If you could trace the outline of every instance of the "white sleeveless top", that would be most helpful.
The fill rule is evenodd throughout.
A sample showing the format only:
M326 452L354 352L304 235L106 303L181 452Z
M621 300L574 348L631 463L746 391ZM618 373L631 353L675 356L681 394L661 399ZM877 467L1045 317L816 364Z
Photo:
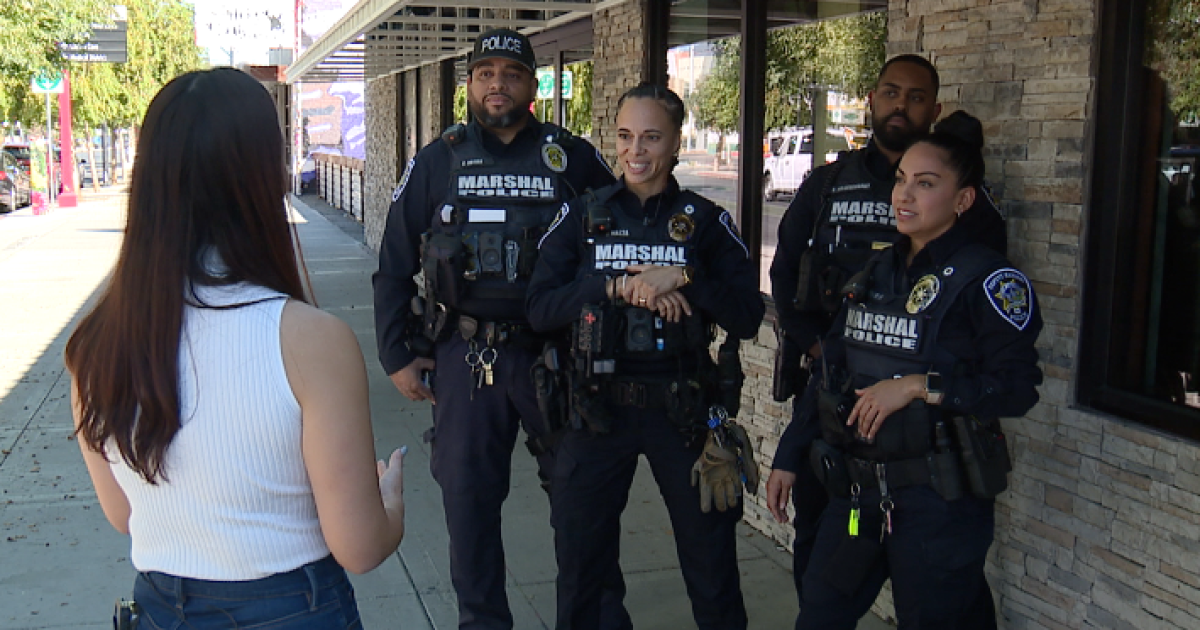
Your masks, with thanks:
M197 287L195 294L201 303L214 306L254 303L231 309L206 308L185 304L179 356L181 425L166 453L164 470L168 480L150 486L116 455L112 468L131 505L132 562L140 572L157 571L176 576L208 580L241 581L287 572L328 555L301 451L301 410L287 379L281 350L280 321L287 295L256 286L243 284L226 287Z

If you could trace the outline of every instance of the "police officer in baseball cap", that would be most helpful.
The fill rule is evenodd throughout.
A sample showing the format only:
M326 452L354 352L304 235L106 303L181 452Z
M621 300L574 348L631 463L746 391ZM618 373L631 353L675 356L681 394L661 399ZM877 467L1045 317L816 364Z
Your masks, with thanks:
M505 556L500 528L502 504L509 491L512 453L520 428L545 480L552 467L556 434L539 409L530 370L548 339L530 329L524 307L526 287L537 256L537 244L565 201L614 182L613 174L593 146L560 127L536 120L529 110L536 93L536 58L528 37L502 27L479 35L470 58L467 84L469 123L453 125L411 159L394 193L380 248L379 271L374 275L376 330L380 361L398 390L413 401L431 401L434 428L429 431L432 473L441 488L450 543L451 578L458 598L460 628L509 630L514 625L505 590ZM618 571L605 577L602 625L607 630L633 627L621 602L625 587ZM423 271L424 286L419 299L414 276Z
M499 28L483 33L476 41L469 62L468 71L472 70L482 61L486 59L508 59L518 62L532 73L536 71L536 59L532 49L532 45L526 36L514 30L505 28Z

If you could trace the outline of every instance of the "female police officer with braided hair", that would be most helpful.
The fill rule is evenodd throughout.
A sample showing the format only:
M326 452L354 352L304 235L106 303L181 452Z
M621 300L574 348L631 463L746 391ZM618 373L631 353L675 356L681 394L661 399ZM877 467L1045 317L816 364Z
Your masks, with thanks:
M885 580L890 577L900 628L995 628L995 611L984 574L985 557L994 535L994 496L1004 489L1010 464L998 418L1024 415L1035 403L1041 378L1035 345L1042 323L1030 281L1000 255L972 238L957 219L970 205L983 178L982 139L977 120L967 137L939 132L916 142L899 161L892 201L902 239L875 257L847 286L845 303L827 344L825 364L815 369L823 380L820 407L822 438L813 448L812 464L833 497L821 520L814 550L804 578L798 629L852 629L871 606Z
M752 492L757 484L757 472L746 434L734 425L721 425L715 435L705 424L711 406L739 397L740 379L718 377L709 351L715 323L736 341L756 335L764 310L753 264L728 212L693 192L681 190L671 173L679 147L684 108L677 94L658 86L643 83L620 98L616 123L620 182L567 203L543 240L527 299L529 320L536 330L573 329L570 357L562 356L573 427L560 441L551 492L558 560L558 630L596 628L601 577L618 563L619 524L640 453L646 455L671 517L680 563L698 628L727 630L747 627L737 568L735 527L742 513L738 498L743 481Z

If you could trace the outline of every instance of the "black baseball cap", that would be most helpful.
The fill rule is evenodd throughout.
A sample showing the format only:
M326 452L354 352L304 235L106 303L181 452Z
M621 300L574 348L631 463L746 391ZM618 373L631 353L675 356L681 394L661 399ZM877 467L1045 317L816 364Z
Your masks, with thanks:
M492 58L501 58L513 60L525 66L532 74L536 70L536 60L530 40L524 35L514 30L505 28L498 28L483 33L476 39L473 51L469 59L468 72L482 60Z

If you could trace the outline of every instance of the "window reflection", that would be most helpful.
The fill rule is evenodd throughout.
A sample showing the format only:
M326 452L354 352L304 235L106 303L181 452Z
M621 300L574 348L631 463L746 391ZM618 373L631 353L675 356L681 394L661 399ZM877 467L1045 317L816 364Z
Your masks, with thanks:
M1141 207L1137 227L1137 275L1144 279L1133 303L1146 305L1143 312L1134 314L1133 353L1144 348L1144 358L1130 362L1134 368L1126 376L1124 387L1193 407L1200 407L1200 281L1200 180L1196 177L1200 156L1200 53L1200 3L1195 0L1157 0L1148 5L1146 65L1148 74L1145 119L1149 133L1144 134Z
M841 152L865 146L870 133L866 97L885 58L887 13L877 11L850 15L795 16L804 23L776 27L768 32L765 113L766 136L761 141L742 142L737 133L742 114L739 108L741 70L740 43L738 36L712 39L673 48L668 55L669 86L682 96L689 109L684 129L684 147L676 174L681 184L730 209L737 205L739 159L744 150L762 150L764 159L761 270L761 291L770 293L768 270L777 245L777 227L795 191L813 169L836 159ZM846 4L847 10L868 8L866 3ZM813 129L825 129L823 134L814 134Z

